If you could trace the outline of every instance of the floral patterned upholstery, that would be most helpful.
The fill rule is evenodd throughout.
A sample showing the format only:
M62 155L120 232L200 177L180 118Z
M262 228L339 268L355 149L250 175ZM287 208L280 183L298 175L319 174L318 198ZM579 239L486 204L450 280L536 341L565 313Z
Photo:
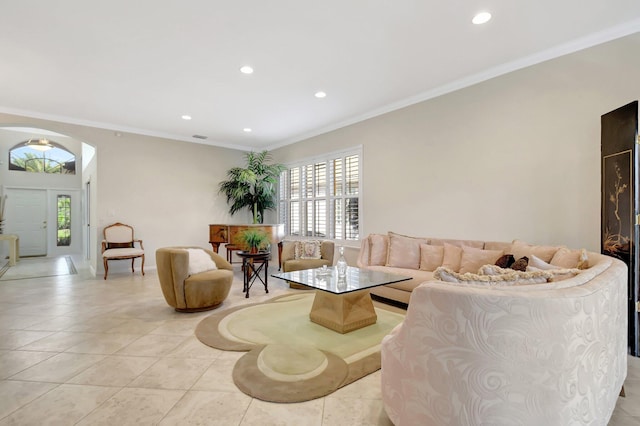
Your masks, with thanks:
M620 260L589 252L591 267L572 278L560 282L510 287L488 287L431 281L416 287L412 292L406 318L382 343L382 394L387 415L396 426L415 425L469 425L490 424L563 426L570 425L607 425L627 373L627 267Z

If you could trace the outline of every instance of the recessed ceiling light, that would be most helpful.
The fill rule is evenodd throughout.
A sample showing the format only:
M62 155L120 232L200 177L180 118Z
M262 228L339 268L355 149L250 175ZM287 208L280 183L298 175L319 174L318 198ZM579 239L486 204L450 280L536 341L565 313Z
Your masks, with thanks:
M317 91L319 92L316 92L314 96L317 98L324 98L328 95L326 93L322 91Z
M189 115L182 115L181 118L185 120L190 120L193 118Z
M483 24L489 21L492 17L491 13L487 12L479 12L473 17L472 22L474 24L478 25Z
M252 74L254 71L252 67L247 65L240 67L240 71L245 74Z
M252 129L250 128L243 128L243 131L247 133L251 133L252 131Z

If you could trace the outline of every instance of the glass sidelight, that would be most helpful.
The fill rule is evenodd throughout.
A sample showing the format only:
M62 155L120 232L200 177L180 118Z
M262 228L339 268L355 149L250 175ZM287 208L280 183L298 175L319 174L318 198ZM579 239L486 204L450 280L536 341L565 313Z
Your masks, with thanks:
M70 246L71 244L71 195L57 195L57 247Z

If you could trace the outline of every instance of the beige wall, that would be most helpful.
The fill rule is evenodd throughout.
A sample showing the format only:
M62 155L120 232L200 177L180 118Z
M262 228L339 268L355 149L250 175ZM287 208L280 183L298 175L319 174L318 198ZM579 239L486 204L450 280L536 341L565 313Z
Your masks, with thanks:
M518 238L535 243L558 243L599 251L600 219L600 115L640 97L640 33L625 38L498 77L464 89L276 150L273 157L278 161L287 162L359 144L363 145L363 235L391 230L411 235L492 240L508 240Z
M134 225L137 238L143 239L146 253L146 266L151 270L155 264L155 250L159 247L171 245L194 245L208 247L208 223L244 223L249 219L238 214L232 218L228 215L226 201L217 191L219 182L224 179L228 168L242 163L244 154L240 151L125 133L119 137L109 130L9 115L0 113L0 126L15 125L35 127L58 132L96 147L95 164L90 164L82 178L82 184L91 179L93 213L91 234L95 243L91 248L93 265L100 275L102 269L99 248L103 227L117 221ZM126 270L128 262L113 262L109 268Z
M275 161L289 162L358 145L363 146L363 234L392 230L413 235L504 240L519 238L538 243L560 243L599 251L600 215L600 115L640 97L640 35L635 35L541 64L273 151ZM148 267L155 265L155 249L165 245L186 244L208 246L207 224L217 222L243 223L249 221L249 215L229 217L225 199L217 194L217 186L230 166L243 164L242 151L128 134L117 137L113 131L31 118L0 114L0 125L34 126L61 133L96 147L97 157L81 184L91 178L94 205L92 224L94 263L100 273L97 249L104 226L117 220L135 225L138 238L144 238Z

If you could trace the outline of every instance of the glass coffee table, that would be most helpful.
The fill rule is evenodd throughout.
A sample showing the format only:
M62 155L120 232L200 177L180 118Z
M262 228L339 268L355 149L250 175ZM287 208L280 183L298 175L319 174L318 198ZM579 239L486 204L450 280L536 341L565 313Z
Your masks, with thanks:
M310 314L311 321L343 334L376 323L377 318L369 291L370 288L413 279L410 277L348 266L345 278L339 278L335 268L319 268L273 274L273 277L289 281L316 289L316 293Z

